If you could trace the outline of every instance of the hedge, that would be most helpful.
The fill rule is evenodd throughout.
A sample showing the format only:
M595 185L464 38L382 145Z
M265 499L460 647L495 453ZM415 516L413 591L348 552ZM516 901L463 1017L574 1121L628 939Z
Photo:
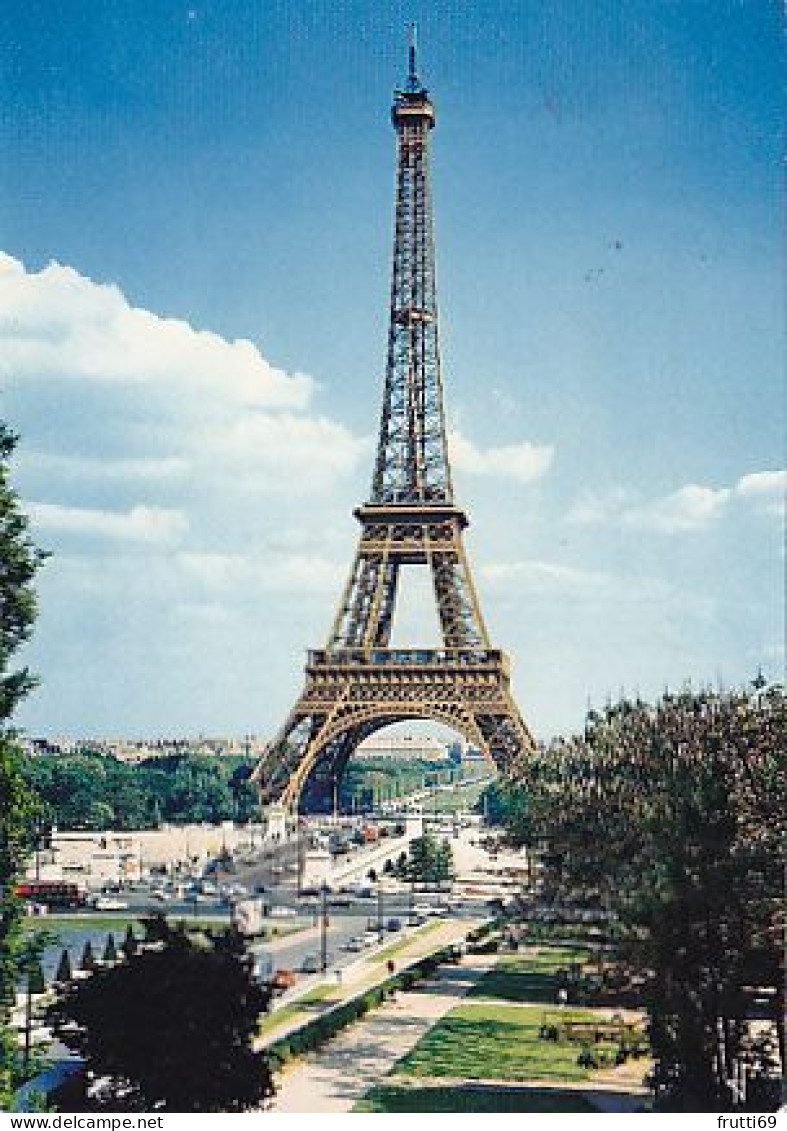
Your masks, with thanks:
M291 1059L314 1050L343 1029L362 1017L371 1009L378 1008L395 990L411 988L417 981L427 978L442 964L449 961L456 961L458 954L456 947L451 946L429 955L361 994L345 1002L271 1044L267 1050L271 1066L274 1070L281 1067Z

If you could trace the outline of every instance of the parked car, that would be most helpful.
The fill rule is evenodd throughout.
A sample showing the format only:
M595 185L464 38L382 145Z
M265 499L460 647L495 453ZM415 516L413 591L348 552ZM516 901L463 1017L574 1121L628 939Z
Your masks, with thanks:
M296 984L297 978L296 974L292 970L286 969L279 969L274 972L271 982L273 989L282 992L290 988Z
M351 895L344 893L337 893L329 897L327 901L330 907L350 907L353 901Z
M388 931L395 932L402 930L403 925L401 919L393 917L387 920L386 926Z
M129 906L127 902L119 899L105 896L95 896L91 902L96 911L114 911L127 910Z
M301 966L301 971L304 973L316 973L320 971L321 967L321 961L319 955L308 955L304 957Z

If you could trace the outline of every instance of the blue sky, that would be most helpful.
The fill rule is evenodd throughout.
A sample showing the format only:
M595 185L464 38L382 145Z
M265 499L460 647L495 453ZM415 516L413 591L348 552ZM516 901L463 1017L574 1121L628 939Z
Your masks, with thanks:
M779 154L782 17L778 3L539 0L494 3L172 2L51 4L8 0L0 14L0 376L4 415L22 436L14 474L40 543L54 552L40 580L41 617L27 657L43 681L18 718L33 733L121 734L272 733L300 687L304 649L324 643L357 536L350 510L367 495L384 363L395 141L388 117L392 87L404 77L407 22L418 21L422 73L438 108L432 151L444 373L459 500L471 513L468 549L493 639L513 656L516 697L538 735L580 728L585 707L625 688L648 696L685 681L733 684L782 671L783 303ZM431 619L416 582L397 629L400 639L428 643Z

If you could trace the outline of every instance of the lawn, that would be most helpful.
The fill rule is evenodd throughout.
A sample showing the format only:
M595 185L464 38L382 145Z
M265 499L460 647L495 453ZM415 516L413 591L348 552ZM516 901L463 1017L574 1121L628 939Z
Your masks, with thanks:
M386 961L398 954L412 943L422 938L443 924L441 919L430 921L415 932L401 939L377 953L373 956L375 961L380 962Z
M340 992L341 987L330 983L325 983L315 987L296 1001L263 1015L258 1026L258 1036L266 1036L275 1030L283 1026L292 1019L300 1017L305 1023L313 1018L315 1011L309 1007L319 1004ZM335 1002L326 1001L326 1007L334 1006Z
M501 957L495 969L488 972L470 992L468 998L494 998L506 1001L519 1002L556 1003L557 985L554 975L558 969L565 969L573 963L582 963L590 957L590 952L581 948L567 947L546 947L531 949L527 953Z
M589 1113L597 1110L580 1096L558 1092L516 1089L503 1090L481 1086L455 1087L411 1088L383 1085L372 1088L353 1108L354 1113L453 1112Z
M477 1079L581 1081L589 1078L590 1072L576 1063L580 1048L576 1043L547 1041L539 1039L539 1029L544 1018L544 1010L537 1006L511 1006L486 1003L459 1006L434 1026L395 1067L392 1075L431 1077L457 1077ZM603 1018L587 1009L562 1009L559 1014L563 1020L602 1022ZM610 1047L602 1044L598 1050Z

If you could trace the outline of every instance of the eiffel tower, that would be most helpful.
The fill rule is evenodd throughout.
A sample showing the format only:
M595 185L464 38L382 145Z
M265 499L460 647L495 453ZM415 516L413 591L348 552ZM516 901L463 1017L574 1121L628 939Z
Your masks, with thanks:
M252 773L264 804L275 803L279 815L336 808L339 783L347 762L362 741L378 729L403 720L428 719L449 726L491 757L503 773L518 773L535 743L511 696L507 656L490 645L461 537L469 519L455 504L447 449L439 350L428 154L429 134L435 123L434 107L418 77L414 36L409 46L409 73L404 89L395 91L392 118L397 137L397 174L395 228L387 360L379 439L369 500L353 512L361 527L357 551L325 649L308 652L305 686L279 735L268 747ZM395 650L389 646L399 577L405 566L425 565L430 569L443 644L434 650Z

